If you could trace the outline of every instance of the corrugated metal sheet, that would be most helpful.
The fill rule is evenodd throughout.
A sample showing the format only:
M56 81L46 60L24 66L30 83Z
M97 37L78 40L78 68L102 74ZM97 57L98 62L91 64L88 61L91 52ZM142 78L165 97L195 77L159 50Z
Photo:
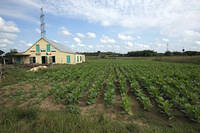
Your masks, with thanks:
M61 51L71 53L73 53L73 51L68 47L64 45L51 40L48 40L49 44L50 43L54 46Z

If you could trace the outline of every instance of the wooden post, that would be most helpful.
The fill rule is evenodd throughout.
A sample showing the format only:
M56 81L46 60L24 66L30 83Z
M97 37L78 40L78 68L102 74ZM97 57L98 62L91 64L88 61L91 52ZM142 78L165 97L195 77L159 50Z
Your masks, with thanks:
M0 62L0 83L2 80L2 64Z
M5 57L3 57L3 64L6 64L5 59Z

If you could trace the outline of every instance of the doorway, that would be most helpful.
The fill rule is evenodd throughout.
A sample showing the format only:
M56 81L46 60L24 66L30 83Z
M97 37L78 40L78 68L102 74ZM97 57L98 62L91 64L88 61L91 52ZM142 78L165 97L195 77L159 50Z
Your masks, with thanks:
M19 57L17 57L17 64L21 64L21 58Z
M42 64L47 64L47 57L45 56L40 57L42 58Z

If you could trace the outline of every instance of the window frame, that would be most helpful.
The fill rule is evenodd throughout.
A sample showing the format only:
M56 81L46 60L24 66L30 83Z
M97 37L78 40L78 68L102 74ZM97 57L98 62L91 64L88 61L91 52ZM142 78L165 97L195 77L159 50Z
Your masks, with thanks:
M79 62L79 56L77 56L77 62Z
M30 64L36 64L36 57L34 56L32 57L30 57Z
M52 63L56 63L56 56L51 56L52 59Z

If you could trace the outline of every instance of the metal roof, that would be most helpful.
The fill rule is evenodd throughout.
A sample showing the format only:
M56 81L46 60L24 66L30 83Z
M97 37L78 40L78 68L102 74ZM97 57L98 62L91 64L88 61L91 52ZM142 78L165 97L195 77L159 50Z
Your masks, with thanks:
M30 54L18 53L14 54L12 55L14 56L29 56Z
M64 45L51 40L48 40L48 42L52 44L52 45L58 49L63 52L73 53L73 51L68 47Z

